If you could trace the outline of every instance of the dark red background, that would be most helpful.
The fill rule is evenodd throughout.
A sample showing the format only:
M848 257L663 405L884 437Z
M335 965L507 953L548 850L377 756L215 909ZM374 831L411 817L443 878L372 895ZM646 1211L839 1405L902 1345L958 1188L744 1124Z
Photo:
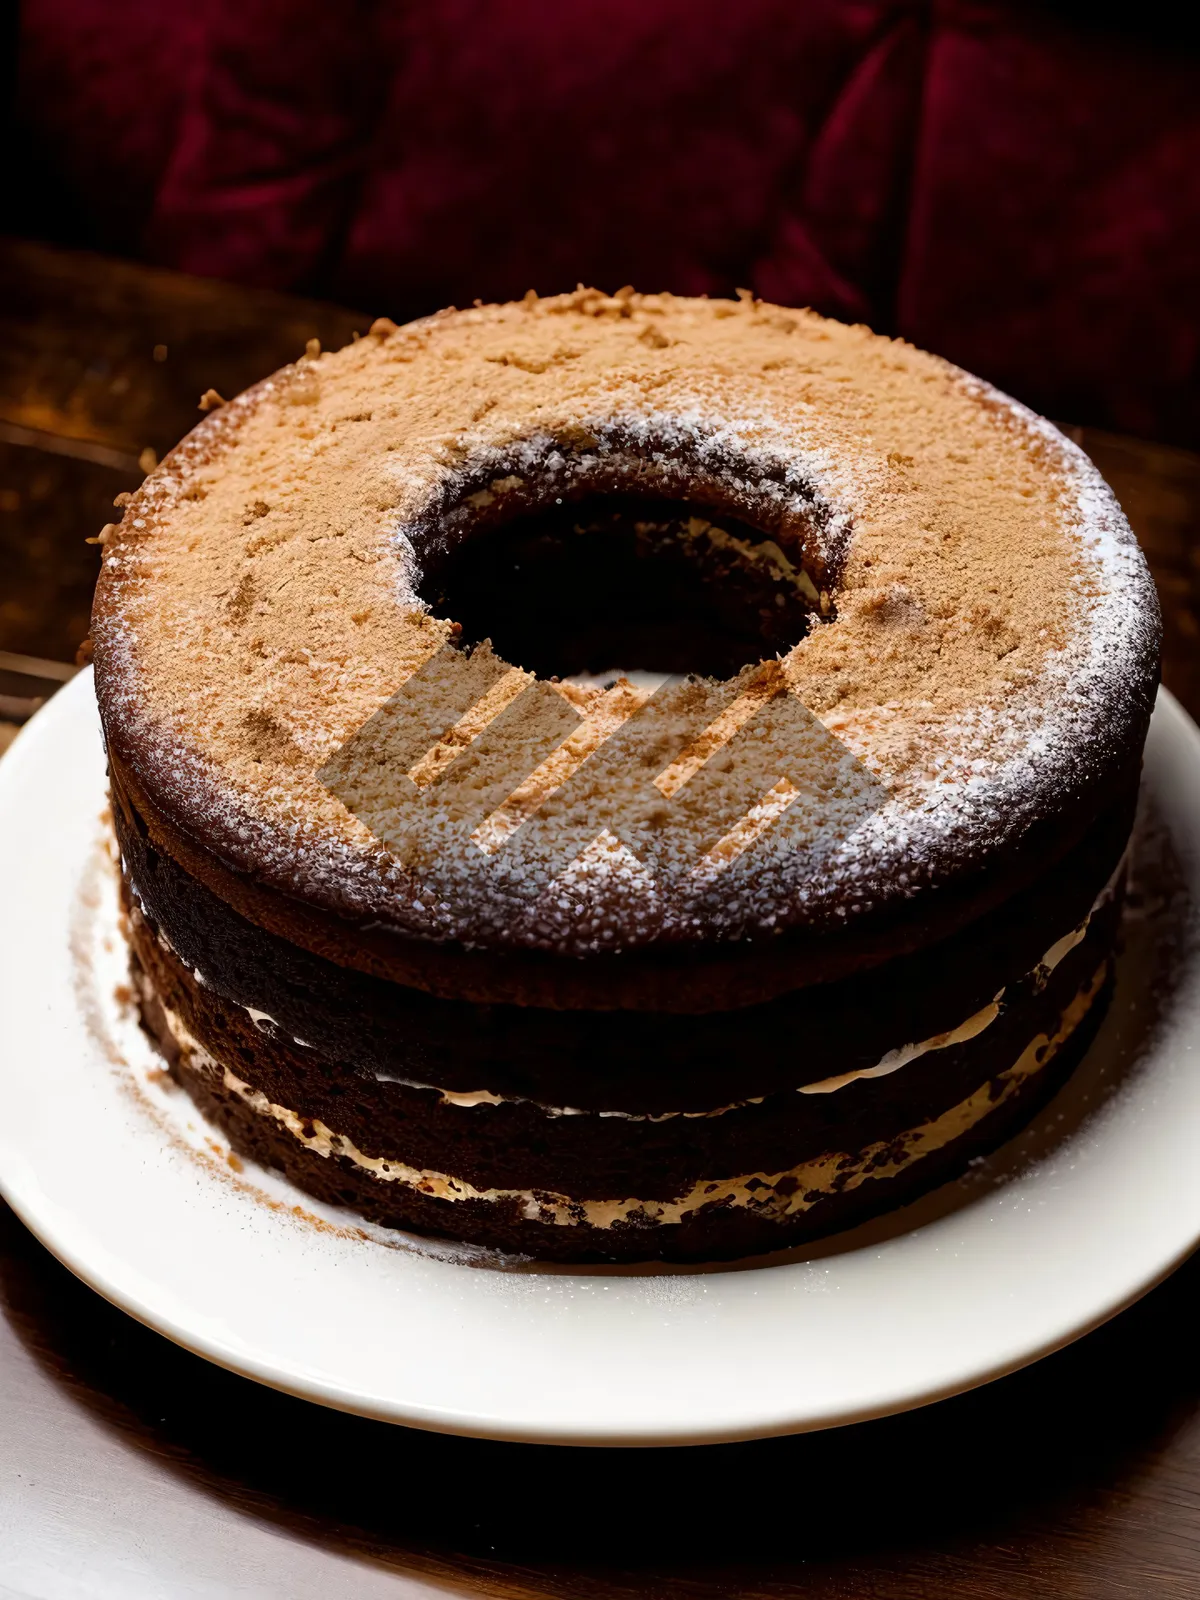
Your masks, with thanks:
M28 0L21 15L14 116L30 174L14 214L25 230L203 274L319 294L392 316L586 282L726 295L738 286L898 333L984 374L1051 415L1185 443L1200 444L1200 53L1191 37L1163 37L1137 20L966 0L206 0Z

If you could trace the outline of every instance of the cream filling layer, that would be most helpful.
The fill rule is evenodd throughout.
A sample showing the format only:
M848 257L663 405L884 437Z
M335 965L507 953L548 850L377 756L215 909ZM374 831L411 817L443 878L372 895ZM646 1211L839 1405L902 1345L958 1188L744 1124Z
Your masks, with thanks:
M832 1093L856 1081L886 1076L927 1054L969 1041L979 1035L998 1018L1006 989L1001 988L993 1000L952 1029L889 1051L876 1064L799 1086L795 1092L806 1095ZM498 1095L488 1090L457 1092L403 1078L376 1073L377 1081L392 1081L415 1089L438 1092L441 1104L465 1107L511 1103L534 1103L547 1117L587 1115L625 1120L659 1122L677 1118L710 1118L763 1102L765 1096L750 1097L707 1110L642 1113L548 1105L522 1097ZM1024 980L1032 978L1041 988L1068 953L1082 942L1095 915L1113 898L1128 862L1127 848L1081 924L1054 942Z
M500 1095L488 1090L455 1091L398 1075L375 1073L375 1081L396 1083L406 1088L439 1094L441 1105L469 1108L485 1105L528 1104L536 1106L546 1117L590 1116L623 1120L661 1122L681 1117L691 1119L715 1117L763 1102L766 1096L750 1097L706 1110L645 1113L551 1105L522 1096ZM927 1054L969 1041L979 1035L998 1018L1006 989L1002 988L990 1002L955 1027L921 1041L907 1043L886 1053L877 1063L796 1087L795 1092L807 1095L833 1093L856 1081L887 1076ZM1053 943L1022 982L1032 978L1040 988L1070 951L1082 942L1094 917L1113 898L1127 866L1130 852L1128 846L1081 923ZM277 1019L267 1012L248 1006L241 1006L260 1032L290 1037ZM157 935L160 944L179 959L161 930ZM202 987L208 987L204 974L195 969L192 977ZM308 1041L294 1036L292 1042L304 1048L314 1048ZM130 880L136 900L141 898Z
M625 1222L638 1226L679 1224L702 1207L718 1204L740 1208L778 1220L806 1211L827 1197L854 1189L869 1180L891 1179L922 1158L962 1137L1052 1061L1087 1014L1103 985L1109 966L1107 958L1064 1010L1054 1033L1038 1033L1013 1064L946 1112L890 1140L873 1143L855 1153L831 1151L785 1171L697 1181L682 1197L669 1201L635 1199L577 1200L559 1193L534 1189L480 1188L448 1174L412 1167L394 1159L367 1156L346 1136L274 1103L220 1064L195 1040L176 1013L165 1013L173 1035L195 1069L217 1079L257 1114L273 1119L315 1155L347 1161L381 1181L398 1183L437 1200L516 1204L524 1220L558 1226L585 1225L603 1230Z

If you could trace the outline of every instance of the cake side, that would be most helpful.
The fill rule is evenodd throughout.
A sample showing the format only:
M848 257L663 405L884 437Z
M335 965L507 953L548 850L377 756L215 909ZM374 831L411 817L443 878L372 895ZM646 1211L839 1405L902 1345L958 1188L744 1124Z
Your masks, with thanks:
M1007 927L980 928L964 954L935 946L925 971L894 962L845 984L800 990L797 1009L775 1003L735 1011L705 1051L700 1041L715 1019L645 1013L597 1015L513 1007L507 1024L494 1007L437 1002L426 1054L394 1006L431 1004L428 995L381 983L347 1000L330 971L299 950L261 949L261 930L235 927L198 884L181 895L176 866L160 861L126 824L120 830L135 979L145 1019L179 1080L242 1154L278 1167L309 1192L386 1224L562 1260L709 1259L781 1248L842 1228L922 1193L1001 1140L1058 1086L1095 1028L1104 1004L1123 887L1129 811L1124 809L1043 895L1012 907ZM638 1047L633 1065L620 1052L633 1041ZM454 1048L474 1032L474 1052ZM250 992L276 1007L247 1003Z
M443 1153L457 1145L478 1182L459 1172L414 1165L415 1154L430 1133L414 1115L396 1152L366 1110L364 1144L318 1115L273 1100L241 1073L258 1065L261 1050L241 1051L176 973L172 983L161 959L143 944L154 975L136 963L144 1015L178 1081L244 1156L281 1170L307 1192L389 1226L556 1260L712 1260L780 1249L834 1232L905 1202L954 1176L968 1160L1000 1143L1057 1089L1090 1042L1107 1000L1112 969L1104 945L1107 919L1099 919L1067 958L1014 999L1003 1027L981 1029L984 1047L965 1040L941 1071L910 1073L909 1090L886 1104L868 1099L866 1117L848 1112L843 1127L797 1132L781 1104L764 1104L761 1120L731 1108L718 1140L722 1165L695 1170L696 1156L708 1154L708 1141L630 1138L634 1122L625 1120L618 1139L604 1137L609 1113L597 1113L576 1141L560 1141L561 1115L550 1137L513 1146L511 1125L481 1133L477 1120L492 1113L489 1103L451 1104L463 1127L456 1137L434 1128L431 1142ZM587 1164L580 1149L598 1136L613 1165ZM528 1156L552 1140L558 1144L548 1170ZM502 1149L508 1181L488 1183L497 1149ZM184 1011L210 1036L208 1049L184 1019ZM570 1184L551 1188L552 1175L570 1173ZM906 1098L913 1102L912 1120L898 1115ZM646 1123L657 1135L669 1123Z
M378 1082L424 1084L469 1095L481 1093L550 1105L620 1112L699 1111L868 1068L901 1045L953 1031L1036 968L1047 950L1086 921L1119 878L1133 812L1133 794L1101 819L1066 857L1028 886L948 939L921 941L914 929L912 950L830 981L820 982L803 952L794 952L791 988L771 998L721 1011L682 1004L709 979L682 966L675 972L672 1009L623 1009L606 994L601 1010L585 1006L586 993L572 992L573 1006L541 1007L512 991L503 999L440 995L338 964L264 930L232 910L157 848L138 817L114 789L114 814L127 896L162 949L211 996L284 1039L306 1040L305 1060L316 1070ZM753 967L754 946L743 957Z

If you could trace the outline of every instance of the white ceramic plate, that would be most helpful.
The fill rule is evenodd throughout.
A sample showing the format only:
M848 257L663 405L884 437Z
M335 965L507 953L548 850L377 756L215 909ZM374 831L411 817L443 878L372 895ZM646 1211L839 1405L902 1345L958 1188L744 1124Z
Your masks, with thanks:
M1169 695L1161 696L1147 754L1147 813L1116 999L1099 1039L1073 1081L1028 1132L963 1179L890 1219L772 1263L709 1269L570 1269L521 1266L376 1230L343 1212L319 1208L277 1177L227 1161L227 1147L163 1075L124 998L112 868L103 847L104 768L89 676L81 675L35 718L0 766L0 1190L32 1230L72 1271L125 1310L182 1345L233 1370L317 1402L413 1426L506 1439L587 1444L674 1444L746 1438L828 1426L902 1410L976 1385L1031 1361L1102 1322L1171 1271L1200 1239L1200 964L1193 950L1200 881L1200 733Z

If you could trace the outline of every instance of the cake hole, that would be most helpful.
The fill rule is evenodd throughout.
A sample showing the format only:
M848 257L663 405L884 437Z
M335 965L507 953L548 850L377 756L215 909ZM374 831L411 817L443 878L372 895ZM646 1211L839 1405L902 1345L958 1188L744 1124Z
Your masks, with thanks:
M620 494L599 494L523 514L465 538L427 572L420 593L435 615L461 624L463 644L473 645L487 638L504 659L543 678L603 677L617 671L650 675L691 673L726 679L747 666L786 652L833 611L830 596L821 593L795 553L788 555L774 537L722 511L682 501Z

